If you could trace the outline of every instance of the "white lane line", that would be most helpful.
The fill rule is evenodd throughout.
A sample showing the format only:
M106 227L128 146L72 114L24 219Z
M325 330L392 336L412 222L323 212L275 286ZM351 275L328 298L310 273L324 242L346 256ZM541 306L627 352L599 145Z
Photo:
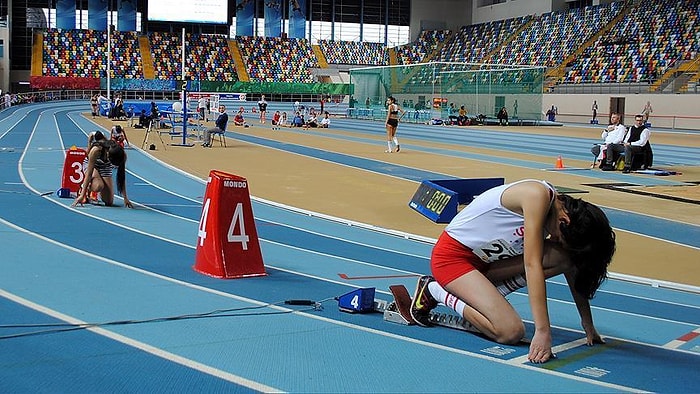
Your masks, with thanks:
M188 359L164 350L104 329L97 327L87 327L85 329L94 333L127 345L154 355L161 358L233 383L247 387L262 392L272 392L281 393L283 391L207 365ZM12 294L0 289L0 296L37 311L63 321L76 325L88 325L89 323L32 302L19 296Z
M294 310L241 296L232 294L183 281L135 267L81 250L61 243L26 229L0 218L0 223L21 232L57 246L88 257L151 277L216 295L282 311L290 311L296 315L317 320L327 323L393 339L424 346L448 352L481 359L501 364L527 369L540 373L557 376L561 378L577 381L613 389L638 392L640 389L595 380L583 377L537 367L525 364L515 364L508 360L504 360L487 355L451 347L387 332L350 323L340 321L314 314ZM133 343L141 344L137 340ZM124 337L125 340L132 340ZM102 335L101 331L96 331ZM199 364L193 361L191 363Z

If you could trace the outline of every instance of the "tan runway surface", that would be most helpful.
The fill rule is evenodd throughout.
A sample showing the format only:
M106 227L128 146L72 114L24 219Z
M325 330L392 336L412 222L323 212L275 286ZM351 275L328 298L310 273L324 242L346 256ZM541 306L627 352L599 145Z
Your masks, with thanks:
M213 148L163 146L155 133L150 132L146 145L155 144L157 150L149 151L154 157L205 180L212 168L246 177L249 182L251 194L257 197L324 214L436 239L445 227L427 219L407 206L419 183L411 181L228 138L226 148L220 147L218 141L214 141ZM275 131L254 121L251 128L234 128L230 124L228 130L285 143L294 144L465 178L505 177L507 182L525 178L545 179L557 186L571 188L588 192L574 195L598 205L700 226L700 186L691 184L700 181L700 167L672 168L683 174L671 176L674 181L688 182L688 186L667 186L643 187L645 195L588 186L570 171L545 171L489 162L451 157L412 150L410 147L439 147L506 158L516 158L553 165L556 158L469 147L439 144L401 137L401 125L398 134L402 147L401 153L387 154L383 124L379 122L365 123L375 131L376 141L370 144L330 138L333 134L367 138L367 135L339 129L313 129L303 132L298 129ZM625 231L617 230L617 252L610 268L610 272L700 286L700 249ZM536 133L597 139L601 131L596 128L566 127L506 127L498 131L517 133ZM652 143L700 147L700 134L658 133L653 136ZM139 149L144 138L144 130L126 127L130 142ZM589 168L591 161L569 160L563 155L566 167ZM94 121L108 129L116 122L101 118ZM172 142L167 135L163 135L166 144ZM680 197L678 201L659 196ZM469 134L470 127L459 128ZM647 175L634 174L629 177L642 177ZM433 126L437 134L442 127ZM138 195L129 195L137 201Z

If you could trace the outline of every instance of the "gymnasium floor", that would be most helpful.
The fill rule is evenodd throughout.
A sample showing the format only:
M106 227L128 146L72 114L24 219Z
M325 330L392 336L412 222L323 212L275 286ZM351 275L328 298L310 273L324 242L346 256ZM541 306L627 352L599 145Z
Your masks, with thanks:
M590 148L601 133L590 127L507 128L489 127L458 128L402 124L399 129L402 152L386 155L382 123L334 118L331 131L271 130L250 118L253 127L228 131L227 148L162 146L156 136L148 136L156 151L140 151L143 133L126 128L133 148L128 150L128 192L136 210L89 205L71 209L71 199L56 198L66 147L85 145L86 133L112 123L83 117L89 106L84 102L59 102L16 107L0 112L0 226L2 251L0 289L0 392L161 392L170 391L399 392L599 392L622 391L695 392L700 385L697 369L700 353L700 205L700 132L654 131L655 166L683 173L665 177L590 170ZM427 273L431 245L444 226L433 223L407 207L419 180L485 177L545 179L603 207L617 232L618 251L611 267L612 274L592 302L595 322L608 344L586 348L576 311L562 277L548 281L549 306L557 359L539 366L527 362L527 345L502 346L475 335L441 327L427 329L385 322L380 313L352 314L340 312L335 298L360 287L375 287L377 299L392 300L387 286L402 283L412 292L418 275ZM236 174L248 179L267 276L232 280L213 279L192 270L206 177L212 168ZM508 296L533 334L526 291ZM285 305L284 300L312 300L321 307ZM562 155L566 169L552 170L557 155Z

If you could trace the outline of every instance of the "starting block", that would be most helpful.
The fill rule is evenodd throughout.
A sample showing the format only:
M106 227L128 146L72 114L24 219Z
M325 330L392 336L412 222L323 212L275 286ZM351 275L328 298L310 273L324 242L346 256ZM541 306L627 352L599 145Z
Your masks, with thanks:
M375 288L360 288L343 295L338 298L339 310L349 313L356 313L373 312L375 309Z
M411 317L410 310L412 299L404 285L393 285L389 287L394 297L394 301L387 304L386 308L381 311L385 321L406 325L413 325L417 322ZM465 331L476 333L481 332L468 321L460 316L449 313L430 312L429 317L430 324Z
M374 298L375 294L375 288L362 288L354 290L337 298L340 311L350 313L357 313L376 312L383 313L383 319L388 322L405 325L413 325L417 324L410 314L412 299L405 286L401 285L393 285L389 287L394 299L391 303L384 300ZM429 321L432 325L439 326L476 333L481 332L468 321L460 316L450 313L429 312Z

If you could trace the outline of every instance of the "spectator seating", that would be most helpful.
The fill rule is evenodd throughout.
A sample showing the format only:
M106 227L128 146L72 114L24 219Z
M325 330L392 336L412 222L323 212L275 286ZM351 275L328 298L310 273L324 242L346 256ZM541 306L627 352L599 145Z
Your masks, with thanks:
M42 75L60 77L82 77L93 78L106 77L107 49L107 35L106 31L84 30L77 30L47 29L44 35L43 46ZM143 78L143 67L136 33L116 31L111 34L111 77L118 78Z
M279 82L310 83L315 81L309 70L320 66L311 46L306 39L271 37L237 37L236 39L248 71L251 81L266 82Z
M697 58L700 51L700 17L698 13L698 0L675 2L649 0L641 2L615 2L534 16L526 16L462 27L457 33L444 30L423 31L414 42L396 48L396 58L399 64L413 64L423 62L433 54L432 60L443 62L509 64L523 64L552 67L560 66L561 60L576 55L564 69L563 83L630 83L651 82L684 62ZM320 66L309 42L305 39L270 37L236 37L243 63L252 82L315 83L311 70ZM106 74L107 33L103 31L49 28L43 35L42 76L54 77L105 78ZM186 34L186 66L188 76L196 80L215 81L237 81L235 65L226 35L198 34ZM319 40L319 45L328 63L361 66L388 65L388 49L381 43ZM171 80L181 78L182 38L178 33L152 32L147 34L156 79ZM138 42L138 32L115 32L111 34L111 51L110 76L116 78L144 78L144 66ZM420 73L403 70L402 82L429 83L434 76L429 72ZM508 83L517 83L522 77L515 73L507 75ZM592 42L587 48L582 45Z
M490 63L539 65L550 67L559 65L561 61L571 54L590 38L610 22L620 11L622 6L620 1L608 4L574 9L566 11L558 11L545 14L535 19L529 27L520 32L517 37L501 46L497 53L486 60Z
M437 49L439 44L449 37L451 32L448 30L423 30L414 42L398 47L396 53L397 51L398 64L413 64L422 62L427 56L431 54Z
M219 80L232 81L238 80L234 63L230 53L226 37L222 35L196 34L186 34L185 60L188 76L195 80L215 81ZM179 79L182 72L182 39L180 35L169 33L160 33L156 32L148 34L150 43L156 78L163 79Z
M484 57L500 46L516 31L531 20L532 16L523 16L525 17L515 18L462 27L452 40L445 45L441 51L439 58L440 61L451 62L462 62L479 63L484 62Z
M319 45L326 59L329 64L343 64L366 65L372 65L379 66L388 64L388 52L386 46L380 43L347 41L339 41L319 40Z
M574 62L564 78L565 82L573 83L650 82L660 76L668 69L676 66L680 62L693 59L700 49L700 23L698 25L697 2L681 2L673 3L656 0L637 3L625 17L614 25L610 31L600 37Z

